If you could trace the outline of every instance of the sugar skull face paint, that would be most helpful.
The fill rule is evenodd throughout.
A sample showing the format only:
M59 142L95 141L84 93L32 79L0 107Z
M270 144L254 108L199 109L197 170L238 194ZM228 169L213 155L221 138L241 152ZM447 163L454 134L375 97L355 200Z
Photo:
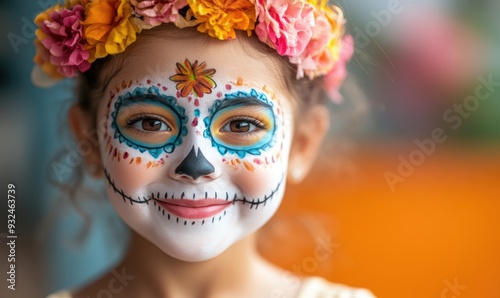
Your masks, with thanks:
M226 48L208 54L191 46L181 53L170 49L180 40L167 43L155 41L155 47L142 48L141 59L131 59L127 67L112 78L99 108L99 119L105 119L105 126L101 136L101 151L109 199L123 220L133 229L172 257L187 261L200 261L213 258L241 239L254 232L267 222L279 206L284 193L287 162L292 134L291 107L286 93L271 72L263 74L261 70L269 66L263 60L239 61L249 67L241 68L227 62L231 55L239 56L231 50L230 42L216 45ZM195 81L190 85L179 81L180 67L188 64L208 81Z
M137 87L132 91L119 96L114 105L115 110L111 115L113 119L111 126L114 130L114 138L119 140L121 144L124 142L131 148L137 149L141 152L148 151L153 157L157 158L162 152L171 153L176 147L182 143L182 139L187 133L185 109L177 105L175 97L165 95L160 93L158 87L153 86L149 87Z

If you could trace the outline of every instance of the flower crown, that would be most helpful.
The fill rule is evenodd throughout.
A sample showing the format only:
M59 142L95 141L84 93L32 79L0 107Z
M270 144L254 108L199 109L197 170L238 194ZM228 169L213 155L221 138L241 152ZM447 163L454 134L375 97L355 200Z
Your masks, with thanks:
M57 4L38 15L34 20L37 26L35 43L37 50L34 60L37 65L34 70L34 79L44 73L54 80L73 77L88 70L93 62L97 59L121 53L136 40L137 33L164 23L171 23L180 28L196 26L197 30L220 40L228 40L236 38L235 30L243 30L250 36L254 30L258 39L277 51L279 55L288 57L289 61L297 67L296 79L300 79L306 76L310 79L325 75L325 88L333 99L339 99L338 89L346 75L345 65L353 53L353 41L351 36L344 34L345 19L339 7L328 5L327 0L87 0L66 0L64 4Z

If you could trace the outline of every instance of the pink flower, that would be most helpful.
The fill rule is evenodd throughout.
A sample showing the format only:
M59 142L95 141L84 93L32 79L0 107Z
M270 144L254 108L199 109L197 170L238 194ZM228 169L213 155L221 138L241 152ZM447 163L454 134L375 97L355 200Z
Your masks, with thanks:
M299 79L306 75L311 79L317 76L326 74L333 67L335 60L332 51L335 51L334 44L335 40L332 31L332 26L328 19L323 15L318 15L316 18L316 23L313 31L313 35L303 52L299 55L290 57L290 62L297 64L297 79Z
M151 26L156 26L162 23L174 22L178 20L179 14L179 10L187 5L187 0L131 0L131 4L135 7L136 12L144 17L144 22Z
M89 52L83 49L84 42L82 38L82 28L81 21L84 17L84 8L80 5L76 5L71 9L63 8L60 10L55 10L50 13L49 18L42 23L40 27L44 37L41 41L42 46L50 53L49 62L56 67L58 72L66 77L75 77L80 72L85 72L90 68L89 57Z
M342 97L339 90L343 82L347 75L346 65L348 61L352 58L354 51L354 41L351 35L349 35L344 37L342 41L342 45L339 59L336 63L334 67L330 72L325 75L323 85L324 83L324 88L331 100L336 103L340 103L342 101Z
M309 42L313 34L314 20L314 6L305 1L294 0L290 1L282 0L257 0L256 6L259 19L259 23L255 29L257 35L261 41L276 49L279 55L284 56L295 56L301 54L304 50Z

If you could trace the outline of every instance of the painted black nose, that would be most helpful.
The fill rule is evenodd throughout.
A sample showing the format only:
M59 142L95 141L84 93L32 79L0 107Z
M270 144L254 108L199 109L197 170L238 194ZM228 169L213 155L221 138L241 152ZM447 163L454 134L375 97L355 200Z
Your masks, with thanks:
M199 148L198 149L197 153L195 153L194 145L189 153L175 170L175 174L182 175L186 175L191 177L195 180L200 177L207 175L212 174L215 170L214 166L207 160Z

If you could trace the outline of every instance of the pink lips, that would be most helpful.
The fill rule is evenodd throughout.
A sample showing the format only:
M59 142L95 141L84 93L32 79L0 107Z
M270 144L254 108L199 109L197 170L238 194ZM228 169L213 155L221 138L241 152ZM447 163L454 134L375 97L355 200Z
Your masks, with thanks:
M179 217L191 219L198 219L207 218L215 215L219 213L228 207L232 203L227 201L218 199L202 199L198 200L178 199L168 199L164 200L157 200L157 203L167 210L169 212Z

